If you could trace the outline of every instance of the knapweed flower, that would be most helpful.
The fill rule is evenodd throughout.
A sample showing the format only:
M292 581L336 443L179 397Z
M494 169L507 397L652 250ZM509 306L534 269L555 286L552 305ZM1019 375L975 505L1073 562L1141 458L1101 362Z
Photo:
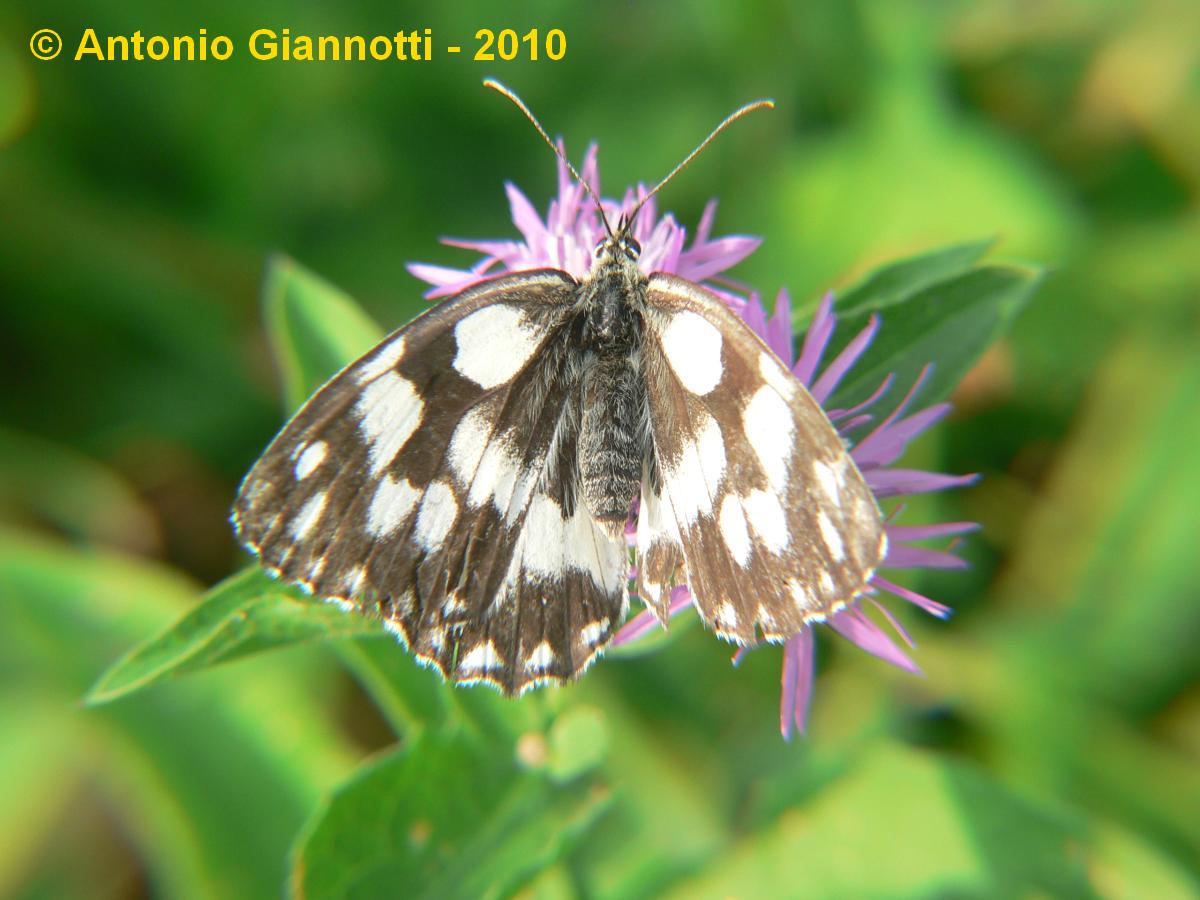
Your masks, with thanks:
M878 500L942 490L971 483L975 475L958 476L894 467L909 442L948 414L951 405L942 402L911 413L907 411L929 369L924 370L900 402L880 418L876 411L895 380L889 375L870 397L849 409L830 409L825 404L868 347L881 324L877 315L829 363L821 366L836 326L832 294L821 300L796 359L793 347L790 300L785 289L778 293L773 314L768 316L756 292L719 276L752 253L762 241L752 236L711 237L717 202L708 203L689 245L686 230L669 212L659 217L652 197L635 220L632 231L642 248L639 264L645 273L668 272L704 285L726 301L788 366L819 403L850 448L851 455ZM527 197L511 183L506 185L512 216L523 240L480 240L444 239L444 243L484 254L475 265L463 270L416 263L408 265L410 273L432 285L426 298L454 295L480 280L507 272L546 267L561 268L576 277L586 276L605 230L592 201L560 160L558 167L558 192L543 220ZM868 652L909 672L920 670L893 638L866 614L866 607L876 610L905 645L914 645L908 633L876 598L880 592L900 598L933 615L945 618L949 608L875 573L869 591L822 623ZM814 675L814 631L810 626L783 643L780 725L784 739L805 728ZM964 562L951 552L919 546L917 542L960 535L978 527L974 523L953 522L922 526L902 525L887 521L888 549L880 569L963 567ZM611 223L629 214L648 189L640 183L618 200L602 198L603 211ZM638 639L658 623L647 608L628 621L613 639L613 646ZM580 176L600 195L596 145L588 148ZM673 616L694 606L689 588L680 585L671 592L669 612ZM735 653L736 665L752 647ZM627 533L632 546L633 521Z
M511 183L505 184L514 223L522 234L522 241L442 239L446 245L480 252L484 256L466 271L415 262L407 267L412 274L434 286L424 295L429 299L453 295L485 278L513 271L550 267L561 269L580 279L588 273L596 247L606 234L594 204L580 184L574 181L561 161L558 166L558 197L551 202L544 221L526 196ZM714 200L706 206L690 246L685 247L687 232L669 212L658 218L655 198L650 198L633 224L632 234L642 247L638 265L645 272L669 272L707 286L740 311L747 302L746 292L728 283L714 283L711 279L745 259L762 243L760 238L745 236L710 237L717 206ZM647 189L641 184L627 191L621 201L602 199L605 214L612 223L630 212ZM597 148L594 144L588 149L580 175L600 195Z

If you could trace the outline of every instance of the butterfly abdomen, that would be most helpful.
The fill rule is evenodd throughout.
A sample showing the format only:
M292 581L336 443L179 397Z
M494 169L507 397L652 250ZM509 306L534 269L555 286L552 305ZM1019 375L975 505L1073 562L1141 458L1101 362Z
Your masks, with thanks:
M640 427L645 401L645 388L635 357L627 354L621 357L599 357L585 375L583 412L579 445L579 465L585 503L595 519L616 527L623 527L640 486L645 452L643 431Z
M585 369L582 387L583 401L579 445L579 468L584 502L594 518L615 530L623 527L640 487L646 440L642 422L646 402L645 387L640 365L642 326L640 308L644 302L644 280L631 261L613 256L600 264L597 272L582 285L582 305L586 311L583 342L590 351L590 363Z

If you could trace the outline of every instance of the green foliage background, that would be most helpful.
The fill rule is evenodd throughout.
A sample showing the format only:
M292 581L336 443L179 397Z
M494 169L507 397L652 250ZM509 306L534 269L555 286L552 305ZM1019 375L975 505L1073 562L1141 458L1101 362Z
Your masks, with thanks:
M1200 579L1196 564L1200 428L1200 8L1194 2L778 2L443 4L423 9L211 0L190 7L17 0L0 12L0 897L42 897L494 896L559 897L957 896L1182 897L1200 894ZM892 670L843 642L822 639L810 737L786 745L777 736L779 654L765 649L732 671L726 646L688 625L599 663L579 684L507 703L485 689L449 691L368 623L299 600L244 566L225 519L237 480L313 381L424 305L405 261L465 262L436 237L512 235L501 183L511 178L543 208L555 185L550 158L512 108L477 85L488 74L511 83L577 156L596 137L608 189L662 174L725 112L751 97L774 95L780 108L729 132L663 198L689 224L711 195L722 198L717 229L767 237L736 275L769 293L786 283L804 320L823 289L843 287L848 320L883 307L885 325L870 365L907 370L930 356L967 372L952 396L959 413L914 447L905 464L986 476L977 487L912 503L907 521L973 519L985 525L963 548L973 568L904 580L958 609L946 624L898 612L917 637L923 679ZM265 63L155 63L37 62L26 50L32 32L52 26L71 43L85 25L104 33L227 33L239 44L256 26L350 35L428 26L443 40L467 44L477 27L564 28L568 57L560 63ZM867 279L878 265L949 245L960 249ZM966 244L997 236L986 261ZM1023 260L1050 267L1029 303L1035 273Z

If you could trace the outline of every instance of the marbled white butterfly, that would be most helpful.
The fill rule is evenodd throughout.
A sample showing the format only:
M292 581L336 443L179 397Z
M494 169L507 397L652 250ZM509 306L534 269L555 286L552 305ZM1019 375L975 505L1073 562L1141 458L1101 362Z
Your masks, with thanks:
M885 553L885 533L875 500L823 410L790 371L724 303L699 285L669 274L643 274L631 228L636 210L597 247L591 270L581 281L555 268L523 272L486 280L426 311L327 382L286 425L242 483L233 514L237 535L271 573L328 600L380 618L420 658L457 683L487 681L509 694L579 675L605 646L627 613L630 590L625 524L636 509L636 592L665 624L671 588L687 583L705 624L737 644L783 640L861 594ZM656 193L730 122L771 102L758 101L733 113L641 201ZM489 80L521 109L555 151L561 153L516 94ZM599 198L568 164L570 171L600 207Z

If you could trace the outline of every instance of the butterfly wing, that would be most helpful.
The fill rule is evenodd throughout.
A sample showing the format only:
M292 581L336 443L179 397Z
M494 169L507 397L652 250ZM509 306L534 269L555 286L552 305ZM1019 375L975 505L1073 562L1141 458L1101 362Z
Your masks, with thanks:
M639 591L663 617L670 587L686 579L705 622L723 636L744 644L756 641L756 626L768 640L781 640L800 631L806 623L826 617L864 591L885 552L886 538L876 501L835 430L815 400L769 348L719 299L689 281L660 273L649 278L643 366L647 387L654 459L644 483L639 528Z
M322 387L289 422L245 478L235 503L234 520L239 537L273 574L343 606L378 615L422 659L456 681L489 681L509 693L581 672L622 618L627 600L625 551L594 524L575 499L578 475L574 460L580 392L571 339L574 279L554 269L503 277L480 284L432 309L393 334Z

